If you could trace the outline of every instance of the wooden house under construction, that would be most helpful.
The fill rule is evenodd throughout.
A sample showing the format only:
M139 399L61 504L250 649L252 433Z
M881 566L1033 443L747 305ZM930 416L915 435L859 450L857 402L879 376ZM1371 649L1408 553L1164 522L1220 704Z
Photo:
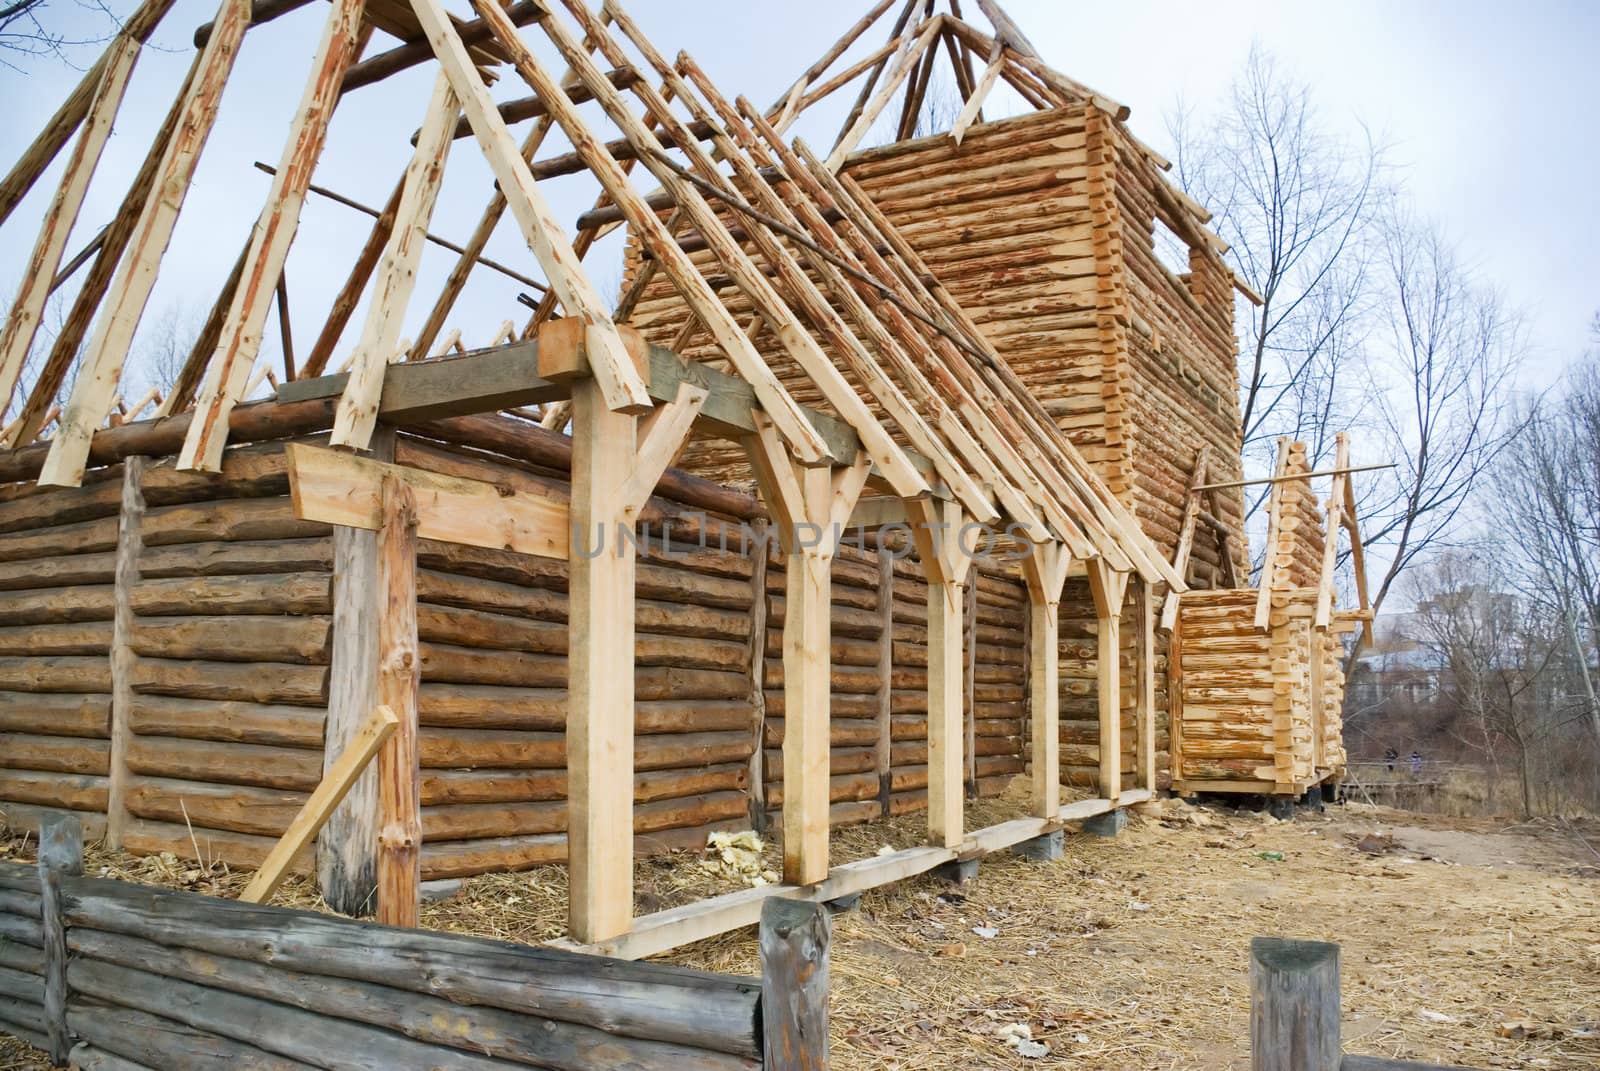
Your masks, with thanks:
M1128 110L1057 73L989 0L989 32L927 0L882 1L766 111L721 92L687 53L664 57L617 3L474 0L475 20L453 18L434 0L333 0L266 205L197 345L154 415L119 395L120 372L246 30L304 3L225 0L142 166L113 219L88 253L64 329L32 364L38 322L136 56L171 0L148 0L0 186L0 225L59 153L66 167L0 339L0 387L11 415L0 465L0 808L17 827L67 809L128 851L208 854L242 867L315 869L331 906L414 925L419 880L568 862L572 943L635 957L755 921L766 896L830 899L1017 844L1149 798L1163 788L1298 792L1338 772L1338 614L1302 455L1286 447L1275 486L1264 595L1248 587L1230 271L1205 216L1123 124ZM333 108L362 108L362 88L421 63L438 71L423 121L386 119L416 150L303 359L295 361L282 271ZM782 839L784 882L634 919L634 853L704 845L707 831L754 826ZM480 223L413 339L400 338L451 148L483 154L497 177ZM542 273L530 321L510 335L446 326L490 235L508 211ZM842 864L830 857L830 826L926 810L927 845ZM965 104L951 131L911 138L937 56L949 60ZM790 135L805 114L846 86L860 95L825 156ZM617 302L597 293L582 258L616 228L627 228L627 276ZM1001 793L1019 777L1029 788L1014 819L973 831L963 801ZM589 182L596 203L567 228L541 191L555 181ZM1032 109L988 121L984 102L1002 80ZM276 304L281 360L269 367L260 349ZM1187 271L1174 273L1157 251L1164 239L1187 247ZM861 150L868 131L899 116L892 143ZM1355 530L1348 502L1336 493L1328 524ZM572 150L539 154L554 129ZM1187 679L1235 666L1239 680Z

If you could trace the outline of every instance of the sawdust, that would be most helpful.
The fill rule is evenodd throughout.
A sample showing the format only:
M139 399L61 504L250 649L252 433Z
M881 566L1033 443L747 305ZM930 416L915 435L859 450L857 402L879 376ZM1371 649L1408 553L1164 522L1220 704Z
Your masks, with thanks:
M1492 1069L1535 1068L1568 1071L1600 1068L1600 875L1593 857L1556 826L1440 818L1355 806L1277 823L1264 814L1163 803L1136 816L1118 839L1069 835L1063 861L1036 864L1005 852L984 860L978 880L958 888L928 876L866 894L859 909L835 917L833 963L833 1066L841 1071L1070 1067L1084 1071L1232 1071L1248 1067L1247 942L1258 933L1339 941L1343 947L1345 1042L1350 1052ZM546 867L528 873L473 878L456 897L423 906L424 925L535 943L561 934L567 893L564 868ZM637 907L650 912L748 885L748 880L702 868L698 852L639 861ZM246 877L173 859L138 860L90 849L88 872L234 896ZM926 835L924 814L836 831L833 854L841 862L915 844ZM758 971L754 935L746 931L702 942L662 958L739 975ZM1008 800L974 803L973 826L1015 816ZM309 881L296 880L274 902L320 908ZM36 1054L0 1045L0 1071L29 1068ZM1017 1024L1049 1055L1025 1057ZM1355 847L1364 836L1393 842L1377 855ZM28 844L0 845L0 857L29 858ZM760 866L777 867L777 851L767 838Z

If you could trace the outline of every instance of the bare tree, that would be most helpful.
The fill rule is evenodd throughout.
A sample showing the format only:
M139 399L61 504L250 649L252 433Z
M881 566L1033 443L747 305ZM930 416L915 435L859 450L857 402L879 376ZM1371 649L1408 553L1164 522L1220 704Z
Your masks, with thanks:
M20 72L27 61L40 58L54 58L73 66L73 50L79 47L106 42L120 27L120 19L101 0L71 0L70 4L57 0L0 0L0 65Z
M1421 557L1447 544L1475 488L1519 430L1511 389L1524 352L1521 318L1463 268L1436 228L1393 206L1382 221L1382 305L1365 372L1380 455L1397 463L1394 471L1370 480L1361 508L1368 547L1389 561L1373 591L1372 606L1378 611L1404 571Z
M1350 394L1344 383L1361 340L1369 299L1367 276L1372 201L1382 169L1382 151L1369 136L1357 143L1337 135L1321 117L1309 88L1288 78L1264 50L1254 47L1221 113L1204 120L1181 108L1169 119L1177 177L1183 188L1213 212L1213 226L1231 248L1229 255L1237 272L1263 300L1241 323L1241 408L1245 452L1268 465L1275 437L1288 434L1314 445L1313 464L1332 441L1330 430L1349 422Z

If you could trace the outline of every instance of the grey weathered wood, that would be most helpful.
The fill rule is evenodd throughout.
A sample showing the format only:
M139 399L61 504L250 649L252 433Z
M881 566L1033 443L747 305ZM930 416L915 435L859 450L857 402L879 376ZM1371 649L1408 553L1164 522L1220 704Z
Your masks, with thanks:
M131 737L130 712L133 701L132 668L137 657L132 648L134 617L130 594L139 579L139 561L142 550L142 528L145 505L142 483L146 459L135 455L123 463L119 526L114 577L114 613L110 658L111 678L110 747L107 814L105 838L108 848L120 848L128 816L126 801L128 777L128 750Z
M147 1067L164 1071L214 1071L218 1068L247 1068L251 1071L315 1071L314 1066L275 1055L258 1048L189 1027L175 1021L126 1007L75 1000L68 1014L69 1027L93 1047L134 1063L133 1067Z
M35 948L42 948L42 934L39 920L0 912L0 942L7 941Z
M40 898L37 893L30 893L8 888L0 888L0 912L30 918L39 918L41 910Z
M42 978L44 970L44 957L41 949L8 940L0 942L0 966L36 976L36 983L42 986ZM42 1003L42 989L38 1000Z
M0 1031L11 1034L40 1049L47 1049L49 1044L43 1011L38 1005L12 1000L0 1001Z
M378 624L380 599L377 581L378 532L335 525L333 533L333 619L330 660L328 713L324 730L324 773L332 767L349 741L359 732L377 701ZM333 910L352 916L370 915L375 908L378 799L376 767L369 766L324 826L317 840L317 873L322 896ZM370 443L375 457L389 461L393 455L393 434L380 429Z
M1342 1059L1339 1071L1474 1071L1472 1069L1454 1065L1443 1065L1346 1054Z
M276 1001L302 1010L391 1030L426 1044L444 1046L565 1071L593 1068L700 1068L709 1071L754 1071L752 1059L655 1041L620 1037L591 1027L492 1008L457 1005L443 999L356 980L320 976L187 949L170 948L141 939L75 927L68 942L76 955L241 995Z
M37 895L39 891L39 880L36 866L19 862L0 861L0 888L12 889Z
M776 897L763 902L759 934L759 948L762 971L763 1066L770 1071L825 1071L829 1064L828 1018L830 914L824 904Z
M399 930L315 914L106 881L78 879L65 882L66 915L71 925L134 936L163 945L186 948L329 977L346 978L439 997L457 1004L475 1004L591 1026L615 1034L698 1046L735 1055L755 1056L758 988L752 981L657 964L632 963L424 930Z
M49 813L42 820L38 854L40 889L42 945L45 959L44 994L44 1018L50 1056L57 1066L66 1065L72 1045L66 1019L68 995L66 930L61 899L62 879L82 874L83 865L82 826L76 818L69 815Z
M148 1065L142 1064L94 1047L80 1043L74 1047L70 1056L70 1062L75 1071L153 1071Z
M0 995L10 1000L42 1006L44 998L43 979L36 974L7 967L0 967Z
M1338 944L1258 937L1252 939L1250 960L1252 1071L1339 1071L1341 1055L1339 949Z

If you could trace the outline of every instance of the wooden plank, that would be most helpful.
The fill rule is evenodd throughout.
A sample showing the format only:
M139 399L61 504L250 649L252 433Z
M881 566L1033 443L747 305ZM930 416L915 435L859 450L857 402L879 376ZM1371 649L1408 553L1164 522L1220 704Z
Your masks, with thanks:
M604 302L594 289L552 209L544 197L466 51L459 34L438 0L416 0L413 7L430 43L463 106L475 134L529 246L534 253L568 315L581 317L588 326L586 338L595 376L610 407L633 413L651 407L644 383L633 366ZM483 17L505 47L507 34L520 44L508 15L496 5L493 18Z
M133 702L132 669L136 656L131 647L134 624L134 612L131 605L131 591L139 579L139 562L142 552L142 528L145 505L142 487L145 458L133 456L124 462L115 570L113 635L110 654L112 687L109 733L110 747L106 834L107 847L120 849L127 818L126 802L128 751L132 736L131 713Z
M0 411L8 410L25 362L41 322L40 317L70 236L119 109L129 79L141 48L137 41L125 35L118 35L98 66L100 76L80 134L40 228L31 254L23 270L22 281L0 334Z
M759 949L762 976L763 1066L768 1071L826 1071L829 1065L828 1007L831 924L829 909L824 904L772 897L763 903L760 922Z
M355 349L348 381L339 402L331 444L365 450L377 421L386 370L398 348L400 335L451 144L449 134L459 111L457 99L444 72L438 74L418 143L405 176L394 222L380 260L360 338Z
M395 715L395 730L378 752L377 918L384 924L409 928L418 925L422 837L418 729L418 697L420 682L416 598L416 543L419 533L419 512L415 493L404 480L392 474L384 476L379 493L383 520L379 529L376 585L380 602L377 633L377 702Z
M264 205L252 234L250 249L196 403L196 413L179 458L179 468L218 471L226 444L229 413L246 391L260 348L265 322L297 230L306 193L324 144L344 74L356 58L366 0L334 0L330 7L303 92Z
M636 440L636 417L610 410L596 380L580 377L573 385L572 523L579 535L569 549L569 699L567 764L569 781L569 933L582 942L605 940L626 932L632 919L634 678L632 672L619 672L618 660L634 650L636 549L632 541L619 538L628 523L620 488L630 475Z
M1253 937L1250 948L1251 1026L1251 1071L1338 1071L1341 1059L1340 986L1340 950L1337 944L1262 937Z
M198 61L196 78L188 85L176 136L168 143L150 193L146 196L133 237L82 362L59 432L54 438L39 478L42 484L76 486L81 480L92 436L111 407L124 360L154 283L201 153L215 119L221 96L248 22L250 0L223 0L213 32Z
M417 502L420 538L554 558L567 558L570 540L568 503L532 492L385 463L295 442L287 446L291 495L298 518L377 531L382 524L381 489L384 478L393 476L406 484Z
M395 731L399 721L393 710L379 704L373 711L354 738L348 742L239 897L245 903L262 903L269 899L287 874L290 864L321 830L328 819L353 787L379 749Z
M72 1044L66 1018L68 1000L66 927L62 901L62 879L81 875L83 868L83 829L76 816L48 813L42 820L38 850L38 867L45 976L44 997L44 1016L51 1058L58 1065L66 1063Z

